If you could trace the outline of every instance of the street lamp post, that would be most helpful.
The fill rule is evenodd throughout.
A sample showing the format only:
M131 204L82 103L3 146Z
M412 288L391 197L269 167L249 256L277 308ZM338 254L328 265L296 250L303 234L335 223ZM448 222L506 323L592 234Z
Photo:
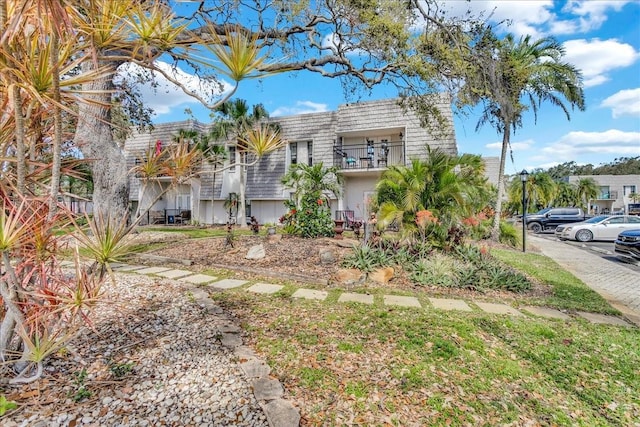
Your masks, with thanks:
M529 174L524 168L520 174L520 178L522 183L522 203L523 209L522 224L522 245L523 243L522 251L526 253L526 182L527 182Z

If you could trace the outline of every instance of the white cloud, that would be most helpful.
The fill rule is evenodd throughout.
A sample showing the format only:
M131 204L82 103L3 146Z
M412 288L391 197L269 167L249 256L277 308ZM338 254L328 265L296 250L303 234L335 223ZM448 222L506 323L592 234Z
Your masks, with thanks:
M294 115L303 114L325 112L329 110L327 104L316 103L309 101L297 101L293 107L279 107L269 115L273 117Z
M546 159L553 158L559 161L567 161L574 160L581 156L593 154L605 155L628 156L640 156L640 132L627 132L614 129L601 132L592 132L576 131L570 132L555 142L542 149L544 157L539 159Z
M630 1L619 0L615 1L606 0L608 1L593 0L585 1L574 1L567 2L562 11L579 17L571 22L575 25L574 32L586 32L599 29L607 19L607 13L611 10L618 12Z
M628 115L640 117L640 88L630 89L620 91L603 100L600 106L603 107L610 107L612 110L612 117L617 118L624 115Z
M567 1L562 10L560 16L554 12L554 1L550 0L531 1L515 0L474 0L469 2L453 1L445 3L448 12L455 16L463 16L467 10L476 15L481 14L494 23L504 22L512 24L504 27L505 31L510 32L518 36L531 35L534 39L549 35L564 35L580 33L585 33L599 29L608 18L607 14L611 12L618 12L632 0L607 0Z
M197 99L184 93L184 91L157 72L153 72L153 78L149 83L140 85L140 90L146 106L154 110L156 116L171 113L177 107L201 103ZM232 86L226 82L217 83L204 80L199 77L188 73L178 68L174 68L168 63L157 61L156 66L176 80L181 82L184 87L200 96L208 102L212 103L226 92L231 90ZM128 63L121 66L118 70L119 75L123 78L133 81L133 76L145 71L140 66Z
M526 151L530 149L536 143L531 139L517 142L510 142L511 148L514 152ZM485 148L496 150L501 150L502 142L496 142L492 143L486 144Z
M566 50L565 60L574 65L581 70L583 74L585 87L595 86L609 80L607 73L615 69L630 66L640 58L640 52L637 52L634 47L626 43L622 43L614 39L602 40L596 38L591 40L580 39L567 41L563 44Z

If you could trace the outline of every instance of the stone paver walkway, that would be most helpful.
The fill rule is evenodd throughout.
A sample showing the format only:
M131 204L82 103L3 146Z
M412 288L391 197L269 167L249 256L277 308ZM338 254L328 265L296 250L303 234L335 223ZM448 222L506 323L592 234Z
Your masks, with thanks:
M219 280L215 276L193 273L187 270L177 269L168 269L161 267L151 267L136 265L118 265L114 270L139 274L151 274L196 285L205 285L222 291L240 288L252 293L270 295L282 290L285 286L261 282L250 284L250 281L228 278ZM524 306L519 309L506 304L477 301L473 301L473 305L483 312L499 315L518 317L530 315L560 320L569 320L573 317L556 309L546 307ZM455 310L465 312L471 312L475 310L463 299L427 298L433 309L444 310ZM382 302L385 306L424 309L418 298L412 296L390 295L382 295ZM578 312L576 317L595 323L629 327L634 325L618 317L592 313ZM375 296L363 293L343 292L338 297L338 303L358 303L370 305L374 304ZM315 289L299 288L290 297L298 299L325 301L329 292Z
M621 311L626 317L640 326L640 274L619 262L613 262L591 252L561 241L530 235L529 242L535 245L542 253L555 261L565 269L569 271L608 301L614 307Z

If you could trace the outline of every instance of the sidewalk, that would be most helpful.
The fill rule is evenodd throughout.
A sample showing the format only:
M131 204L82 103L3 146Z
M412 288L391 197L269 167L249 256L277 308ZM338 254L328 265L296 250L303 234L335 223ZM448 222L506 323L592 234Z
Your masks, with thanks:
M545 255L551 258L582 281L588 286L597 292L631 321L640 326L640 275L622 263L609 261L586 250L577 248L557 240L545 239L532 235L527 235L528 242L532 244Z

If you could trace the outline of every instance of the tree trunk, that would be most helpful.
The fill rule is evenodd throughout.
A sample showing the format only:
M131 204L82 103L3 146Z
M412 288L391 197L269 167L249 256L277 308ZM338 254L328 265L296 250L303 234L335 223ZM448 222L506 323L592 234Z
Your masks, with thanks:
M90 160L94 183L93 200L95 214L108 218L119 220L128 212L129 194L129 179L125 155L114 139L112 133L110 105L114 87L111 75L107 75L83 85L83 90L94 93L89 97L97 103L79 103L78 122L75 138L75 143L79 147L85 158ZM114 73L118 65L111 63L111 69ZM85 66L93 67L93 61L88 61Z
M240 152L239 179L240 183L239 188L238 206L237 219L237 225L241 228L246 228L246 206L245 202L246 184L246 166L244 165L246 158L246 153Z
M59 105L61 96L60 97L59 51L59 37L55 30L51 37L52 51L50 60L52 69L53 91L53 97L56 104L53 105L54 125L54 135L52 143L52 155L50 195L48 218L51 219L55 216L57 209L57 201L59 192L61 168L61 158L62 130L62 113Z
M506 121L505 123L499 167L498 184L498 192L495 209L495 214L491 235L491 239L498 242L500 235L500 224L502 213L502 202L505 192L505 179L504 174L507 151L510 140L510 124Z

